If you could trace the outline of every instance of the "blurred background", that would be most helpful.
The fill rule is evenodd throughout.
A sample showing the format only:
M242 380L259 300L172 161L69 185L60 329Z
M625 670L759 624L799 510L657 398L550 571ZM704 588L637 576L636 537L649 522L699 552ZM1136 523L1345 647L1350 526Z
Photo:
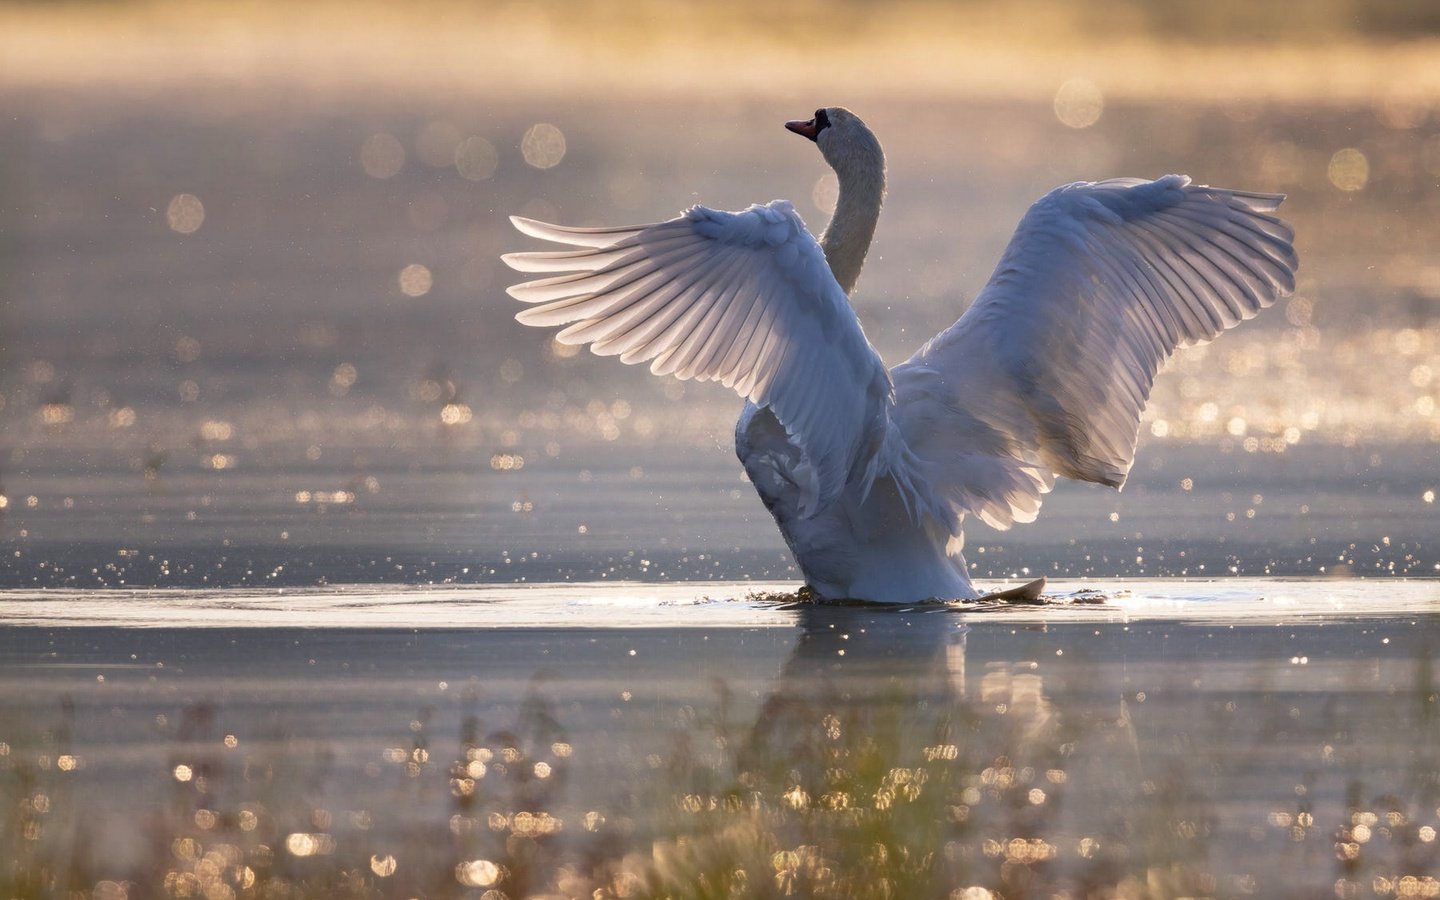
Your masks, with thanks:
M958 316L978 291L1027 205L1061 182L1180 171L1208 184L1285 193L1303 264L1297 294L1214 344L1179 353L1157 383L1126 492L1062 484L1035 525L1000 534L970 522L966 554L979 576L1437 575L1440 410L1440 8L1429 2L1318 0L1303 6L1221 2L634 2L202 3L0 2L0 586L270 584L639 578L796 578L780 538L734 461L730 434L740 401L717 386L682 384L569 349L515 323L499 253L532 245L507 225L509 213L580 225L660 221L697 202L726 209L791 197L818 234L834 200L834 184L813 146L780 128L824 105L848 105L873 127L888 151L890 192L869 264L853 299L871 339L893 365Z

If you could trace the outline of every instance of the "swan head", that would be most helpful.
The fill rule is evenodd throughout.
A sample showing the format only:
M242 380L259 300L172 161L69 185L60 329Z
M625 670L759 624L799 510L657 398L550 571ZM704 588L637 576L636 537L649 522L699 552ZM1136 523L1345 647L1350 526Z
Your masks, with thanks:
M835 106L817 109L813 118L807 121L795 120L786 123L786 129L814 141L829 165L839 174L849 173L864 174L884 172L884 157L878 140L861 119L844 107Z

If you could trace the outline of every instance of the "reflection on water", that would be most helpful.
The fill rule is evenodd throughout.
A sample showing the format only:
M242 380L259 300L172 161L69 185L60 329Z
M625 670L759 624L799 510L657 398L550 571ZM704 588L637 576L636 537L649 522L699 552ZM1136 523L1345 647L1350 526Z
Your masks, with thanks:
M1424 897L1440 893L1440 706L1434 658L1440 621L1434 612L1363 619L1346 613L1190 620L986 614L802 607L781 627L447 630L11 628L0 637L0 854L10 861L0 883L13 896L451 896L711 896Z

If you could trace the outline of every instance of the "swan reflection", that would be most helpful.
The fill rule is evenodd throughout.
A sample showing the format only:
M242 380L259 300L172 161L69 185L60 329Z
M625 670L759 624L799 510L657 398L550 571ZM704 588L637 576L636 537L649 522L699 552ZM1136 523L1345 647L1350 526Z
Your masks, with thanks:
M17 896L56 872L89 897L126 884L129 896L239 895L414 896L478 889L516 896L1135 896L1416 896L1440 888L1440 816L1435 785L1440 766L1433 615L1398 624L1101 622L943 609L810 605L795 610L791 628L517 629L401 632L189 629L112 631L102 643L82 629L0 635L0 696L6 697L0 752L0 854L18 861L0 879Z
M720 893L749 890L760 877L786 894L942 896L973 889L977 897L1046 888L1085 893L1085 886L1114 880L1131 856L1130 802L1143 794L1134 731L1118 692L1097 691L1093 700L1060 710L1047 693L1045 674L1037 662L989 652L972 659L969 625L948 610L807 606L799 611L800 637L734 754L733 786L714 798L699 797L694 811L719 810L719 815L699 816L656 850L649 887L664 895L694 884L714 885ZM1201 869L1175 876L1176 889L1199 890ZM702 773L712 785L716 771Z

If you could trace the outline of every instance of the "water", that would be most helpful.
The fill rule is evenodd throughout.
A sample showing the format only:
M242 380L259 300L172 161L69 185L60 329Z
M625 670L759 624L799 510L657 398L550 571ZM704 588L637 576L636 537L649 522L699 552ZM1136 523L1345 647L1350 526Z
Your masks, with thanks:
M146 897L178 884L336 895L359 888L394 897L470 884L513 894L688 891L701 882L876 893L885 880L906 896L933 896L975 886L1018 895L1109 890L1174 895L1301 897L1372 890L1378 882L1429 885L1440 863L1440 723L1434 655L1440 627L1430 583L1230 580L1110 583L1102 603L1082 585L1058 585L1051 606L977 610L797 607L738 584L675 585L6 592L0 604L0 704L4 855L35 879L48 870L86 888L110 880Z
M1250 47L1125 45L1107 62L1038 45L1016 66L1007 18L979 37L942 15L919 53L917 29L866 34L867 52L783 67L768 40L721 28L736 90L706 88L693 65L657 87L666 58L616 60L634 40L610 21L549 22L539 5L464 28L350 22L342 42L323 18L286 26L227 9L220 41L193 23L94 21L80 8L9 15L0 125L0 717L0 888L17 896L625 896L680 895L1391 897L1440 896L1440 769L1436 687L1440 311L1440 140L1428 56L1413 45L1296 47L1276 65ZM738 400L713 386L680 385L563 348L515 322L498 253L528 246L504 221L511 212L580 224L663 219L696 201L729 209L789 196L818 231L830 188L813 148L779 126L831 101L853 106L880 134L890 161L887 207L855 305L875 346L893 363L958 315L981 285L1026 205L1057 183L1184 170L1203 183L1285 192L1302 259L1297 295L1210 346L1180 352L1158 380L1125 492L1062 483L1032 525L1001 533L968 522L967 557L979 582L996 588L1047 575L1055 601L1035 608L815 608L793 602L799 575L729 449ZM1056 87L1075 77L1106 93L1098 122L1067 128ZM71 16L47 36L43 16Z
M818 229L823 168L812 148L778 125L795 111L744 96L711 106L709 128L677 100L526 102L459 92L329 100L310 92L220 91L200 85L120 97L31 86L4 98L8 244L0 334L0 586L230 585L631 578L785 579L797 574L729 450L738 400L715 386L681 384L556 346L545 333L516 325L498 253L527 245L504 220L512 211L582 223L661 219L696 200L728 208L790 195ZM1062 484L1035 525L1000 534L969 524L975 576L1329 575L1339 572L1435 576L1440 571L1435 388L1440 350L1428 247L1440 240L1429 173L1436 146L1428 126L1379 107L1113 101L1093 128L1065 129L1046 101L861 96L853 103L870 117L890 153L890 188L877 245L854 302L884 357L896 362L957 315L979 287L1027 203L1054 185L1075 178L1184 169L1207 182L1284 189L1303 260L1298 295L1211 345L1180 353L1158 380L1126 493ZM488 140L497 154L494 174L477 182L426 149L437 135ZM1358 140L1373 141L1374 175L1363 191L1340 191L1327 175L1329 154ZM563 162L543 171L524 162L523 134L550 119L569 136ZM367 174L364 149L380 134L395 140L405 161L388 179ZM207 212L197 231L175 231L166 212L179 195L196 195ZM408 297L399 279L414 264L431 272L430 290ZM927 121L965 123L938 144ZM751 137L718 142L715 131Z

